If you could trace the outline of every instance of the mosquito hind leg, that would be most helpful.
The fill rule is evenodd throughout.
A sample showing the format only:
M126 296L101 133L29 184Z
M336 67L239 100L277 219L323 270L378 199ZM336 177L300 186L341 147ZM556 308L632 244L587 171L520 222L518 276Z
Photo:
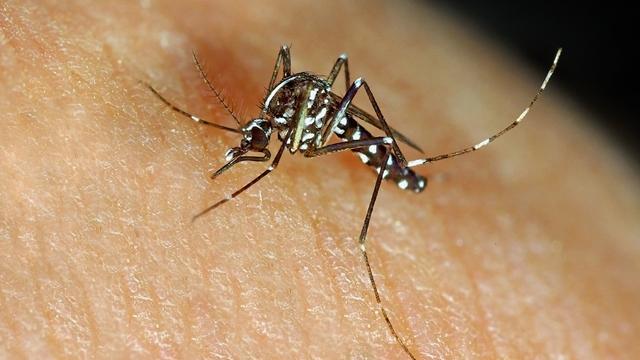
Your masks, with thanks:
M462 149L455 151L421 159L413 160L407 163L407 167L413 167L451 158L476 151L488 145L501 136L510 131L522 122L545 89L555 70L562 52L562 47L556 51L554 59L548 71L546 76L535 94L530 101L528 105L520 114L516 119L504 128L472 146L468 146Z
M344 65L345 85L345 91L348 90L351 83L350 78L350 74L349 67L348 58L347 54L343 53L339 57L336 61L332 69L327 78L327 81L331 87L334 83L339 73Z

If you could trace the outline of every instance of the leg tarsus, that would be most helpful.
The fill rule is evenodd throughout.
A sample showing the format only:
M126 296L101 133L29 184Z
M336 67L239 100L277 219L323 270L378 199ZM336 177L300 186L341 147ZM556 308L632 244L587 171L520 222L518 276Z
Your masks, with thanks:
M377 305L381 312L387 326L399 345L412 360L416 360L416 358L399 335L392 324L387 312L382 303L381 297L374 277L366 249L366 238L371 218L375 204L385 172L391 152L389 150L383 161L384 166L380 169L369 204L366 215L359 237L359 247L360 251L363 256L367 270L369 280L372 287ZM305 153L305 156L319 156L352 149L373 145L384 145L388 147L389 143L385 141L386 137L376 138L332 144L316 149L315 152Z
M382 304L381 298L378 290L366 250L366 238L370 221L374 207L385 172L386 166L384 166L378 175L376 181L361 232L359 238L359 248L363 256L367 269L369 279L375 296L376 302L390 331L398 343L412 360L416 359L405 343L401 338L395 329L388 315L386 310ZM385 156L384 163L386 165L390 153Z

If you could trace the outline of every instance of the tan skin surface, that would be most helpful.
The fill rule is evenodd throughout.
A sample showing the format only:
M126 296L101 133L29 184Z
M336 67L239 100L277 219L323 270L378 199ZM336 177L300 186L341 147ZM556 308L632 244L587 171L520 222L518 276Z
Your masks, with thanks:
M230 125L234 124L201 83L189 57L194 48L207 63L214 80L236 104L244 121L256 115L279 45L292 42L293 69L326 74L341 51L349 52L352 77L366 76L390 123L435 155L475 143L510 122L522 110L544 76L508 62L504 54L431 10L409 3L372 1L330 5L312 1L253 3L144 1L85 5L74 2L3 1L0 10L0 358L239 358L406 359L378 313L356 242L375 177L349 153L314 159L286 155L277 171L243 195L193 224L190 217L256 176L267 164L241 164L212 183L208 172L222 165L224 150L239 143L236 134L201 127L169 110L137 81L150 81L175 103L203 117ZM640 350L639 224L638 175L586 122L587 114L569 105L551 81L550 88L523 125L480 152L418 169L431 180L424 194L415 195L384 183L369 233L370 256L384 301L398 330L419 358L639 358ZM359 95L355 102L367 108L365 96ZM341 75L336 91L343 92ZM407 150L410 160L420 155Z

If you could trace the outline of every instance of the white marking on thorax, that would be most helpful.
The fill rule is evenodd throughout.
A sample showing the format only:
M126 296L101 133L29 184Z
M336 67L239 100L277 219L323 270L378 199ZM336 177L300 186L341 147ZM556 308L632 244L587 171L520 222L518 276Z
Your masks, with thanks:
M268 109L271 101L272 101L274 96L289 82L293 80L298 78L298 76L294 76L283 81L274 88L265 101L264 105L265 109Z
M293 108L287 108L284 113L283 116L287 118L290 118L294 115L295 111Z
M313 117L309 117L305 118L305 124L306 126L310 126L310 125L314 124L315 120L315 118Z
M312 133L307 133L303 135L302 140L303 142L313 139L316 135Z
M321 124L324 117L326 116L327 112L327 108L325 107L324 106L316 116L315 118L316 122L319 121L320 121L320 125Z

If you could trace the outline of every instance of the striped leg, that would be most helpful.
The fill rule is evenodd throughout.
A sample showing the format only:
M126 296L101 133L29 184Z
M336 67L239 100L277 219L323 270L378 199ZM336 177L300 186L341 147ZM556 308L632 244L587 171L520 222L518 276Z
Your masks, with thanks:
M385 134L393 140L391 146L395 155L402 166L406 166L406 160L395 139L394 133L387 123L367 82L363 78L358 78L353 83L341 101L338 111L334 116L329 126L325 128L324 132L320 140L320 145L325 145L333 131L346 115L348 109L355 96L360 88L363 86L376 113L378 119Z
M558 49L553 62L546 76L537 92L528 105L516 119L516 120L500 131L494 134L482 141L474 145L452 152L438 155L421 159L414 160L407 163L407 167L413 167L451 158L478 150L487 145L514 128L521 123L546 87L556 68L562 49Z
M350 78L350 73L348 63L348 58L347 54L342 53L336 61L330 73L327 78L327 82L332 86L340 71L344 65L345 83L345 90L348 90L351 83Z
M390 159L391 151L388 151L383 161L384 166L380 168L362 227L359 237L359 249L363 257L367 270L369 280L373 290L376 302L391 333L407 355L413 360L417 359L416 358L395 329L383 304L373 273L366 249L366 238L375 203L377 199L382 181L386 173L386 165ZM317 149L308 151L305 156L311 157L324 155L352 149L367 147L373 145L383 145L390 148L389 137L379 137L363 140L349 141L328 145Z

